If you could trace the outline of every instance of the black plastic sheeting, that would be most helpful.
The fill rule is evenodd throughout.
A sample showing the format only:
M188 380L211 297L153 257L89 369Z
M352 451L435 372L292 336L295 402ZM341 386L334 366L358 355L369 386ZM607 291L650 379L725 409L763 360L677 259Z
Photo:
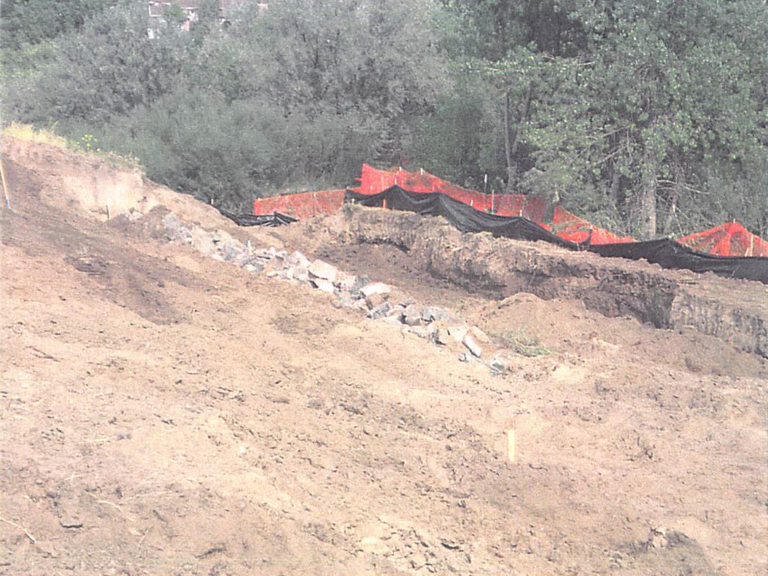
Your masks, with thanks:
M386 200L386 208L414 212L424 216L442 216L463 232L490 232L495 236L523 240L541 240L574 250L580 249L578 244L562 239L530 220L522 217L508 217L490 214L479 211L462 202L440 193L416 193L407 191L397 186L393 186L375 195L364 195L347 190L344 201L372 207L382 207Z
M386 208L414 212L424 216L442 216L463 232L489 232L495 236L521 240L546 241L571 250L587 250L605 257L619 257L636 260L643 259L669 269L686 269L699 273L712 272L720 276L753 280L768 284L768 257L729 257L712 255L696 251L668 239L640 242L593 245L579 244L564 240L532 221L522 217L507 217L485 213L440 193L418 193L406 191L396 185L376 195L364 195L347 190L344 201L371 207L382 207L386 204Z
M621 257L635 260L644 259L651 263L655 263L664 268L686 269L699 273L712 272L720 276L753 280L768 284L768 257L733 257L713 255L697 251L682 245L671 239L667 238L653 241L613 244L591 245L586 249L606 257Z
M220 208L217 208L221 214L230 219L240 226L258 226L275 227L297 222L296 218L276 212L269 215L235 214Z

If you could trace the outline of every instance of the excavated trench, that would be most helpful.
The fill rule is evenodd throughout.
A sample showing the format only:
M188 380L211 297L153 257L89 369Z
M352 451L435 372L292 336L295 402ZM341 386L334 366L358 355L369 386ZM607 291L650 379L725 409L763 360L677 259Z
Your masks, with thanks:
M394 245L406 251L419 266L437 276L445 278L462 287L506 297L519 292L530 292L544 299L560 298L581 300L590 309L607 316L630 316L658 328L680 330L690 329L719 338L740 350L768 357L768 290L761 283L720 278L711 274L698 275L688 271L666 270L646 262L602 257L586 252L573 252L541 242L526 242L493 237L489 234L463 234L441 218L426 218L410 213L348 206L336 215L318 220L312 227L322 227L336 239L350 243Z

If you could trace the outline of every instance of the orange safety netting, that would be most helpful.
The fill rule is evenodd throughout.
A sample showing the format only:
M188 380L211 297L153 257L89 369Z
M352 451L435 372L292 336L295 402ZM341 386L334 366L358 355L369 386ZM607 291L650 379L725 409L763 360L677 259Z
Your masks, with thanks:
M737 222L731 222L697 233L692 234L679 238L677 242L699 251L716 255L729 256L768 256L768 242L750 232Z
M471 206L478 210L504 216L522 216L538 224L563 239L578 243L588 242L593 245L634 242L633 237L619 236L599 227L559 206L551 207L547 200L538 196L515 194L486 194L463 188L424 171L408 172L400 168L393 170L380 170L363 163L359 185L351 190L363 194L377 194L395 185L411 192L424 193L438 192ZM678 242L701 252L726 256L768 256L768 242L751 233L738 223L733 222L677 239ZM300 218L305 218L320 214L333 214L343 205L345 190L338 189L258 199L254 200L254 215L265 215L277 212Z
M558 206L554 207L554 212L551 223L544 221L550 205L545 198L530 195L514 194L503 194L489 195L459 187L422 170L418 172L408 172L400 169L389 171L376 169L363 163L360 185L352 190L365 194L375 194L395 185L412 192L440 192L480 210L503 216L522 216L544 227L564 239L575 242L586 242L589 238L592 244L634 242L632 237L620 237L604 229L598 227Z
M627 236L618 236L607 230L598 227L567 210L559 206L555 206L553 215L551 229L553 233L562 238L577 243L582 243L588 241L594 245L635 242L634 238Z
M331 214L340 209L344 201L345 189L340 189L286 195L256 199L254 201L254 215L268 215L276 212L289 215L301 219L321 214Z
M485 194L460 187L422 170L415 172L408 172L400 168L392 171L376 169L363 163L360 185L351 190L363 194L376 194L396 185L408 191L423 193L439 192L473 207L478 210L505 216L521 216L542 224L548 205L546 200L535 196L500 194Z

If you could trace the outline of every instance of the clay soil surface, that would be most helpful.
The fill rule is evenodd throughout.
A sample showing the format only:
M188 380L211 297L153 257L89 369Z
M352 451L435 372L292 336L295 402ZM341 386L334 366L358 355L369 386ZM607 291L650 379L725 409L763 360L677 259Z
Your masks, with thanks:
M82 210L78 187L68 187L61 174L88 168L70 165L69 154L47 150L5 163L13 207L2 211L0 523L0 575L490 574L755 575L768 571L768 418L765 361L702 335L657 330L628 318L605 318L576 301L467 292L418 268L397 248L326 243L307 227L238 231L214 211L188 198L145 184L151 202L209 229L221 228L261 246L296 249L392 285L422 303L446 306L490 334L489 352L517 338L539 339L542 356L515 356L509 373L494 375L482 362L460 362L455 350L431 344L352 310L334 307L330 296L298 284L249 273L164 239L156 211L104 220ZM509 460L508 433L515 431L515 459Z

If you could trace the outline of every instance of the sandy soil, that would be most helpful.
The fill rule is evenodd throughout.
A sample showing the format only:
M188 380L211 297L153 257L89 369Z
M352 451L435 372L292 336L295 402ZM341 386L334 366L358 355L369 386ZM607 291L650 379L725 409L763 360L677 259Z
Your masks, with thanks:
M401 333L398 328L331 305L331 297L300 285L250 274L161 238L156 217L107 219L84 209L78 185L88 162L70 162L69 154L43 149L6 163L14 211L2 209L1 362L0 574L174 574L183 575L306 574L765 574L768 569L768 424L765 361L702 335L656 330L628 318L605 318L572 300L542 300L525 292L503 299L465 291L421 271L397 248L322 244L303 228L236 232L261 245L302 247L349 270L391 283L423 302L451 307L495 337L523 329L552 350L540 358L516 357L510 373L495 377L483 363L461 363L454 352ZM182 217L212 228L233 229L211 209L144 183L145 205L166 205ZM516 431L515 462L508 459L507 430Z

